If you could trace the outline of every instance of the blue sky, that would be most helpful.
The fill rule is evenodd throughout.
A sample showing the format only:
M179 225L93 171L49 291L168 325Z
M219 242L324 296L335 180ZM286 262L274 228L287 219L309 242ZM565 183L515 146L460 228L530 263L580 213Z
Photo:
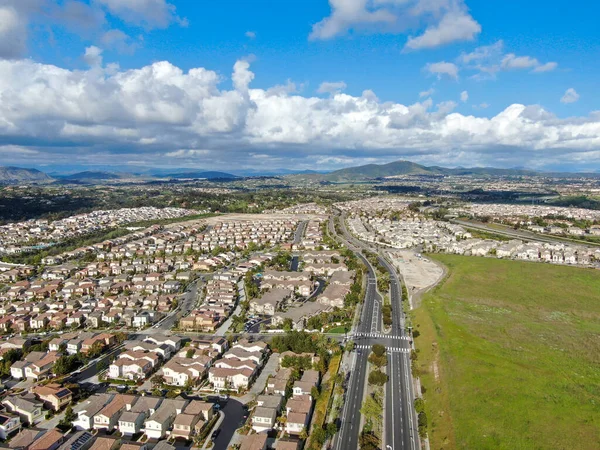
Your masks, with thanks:
M364 163L407 159L428 164L580 170L600 170L600 117L596 84L600 70L600 34L597 27L600 5L588 2L583 8L567 8L559 1L403 0L308 0L296 5L291 2L232 0L205 2L154 0L0 0L0 162L41 167L69 163L87 167L112 164L116 155L124 166L192 167L227 170L261 167L279 167L331 169Z

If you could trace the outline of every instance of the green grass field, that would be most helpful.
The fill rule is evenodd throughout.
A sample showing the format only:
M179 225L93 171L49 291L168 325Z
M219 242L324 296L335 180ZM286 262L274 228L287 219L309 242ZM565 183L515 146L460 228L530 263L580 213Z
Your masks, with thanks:
M414 312L415 325L420 335L416 339L419 355L415 369L419 372L424 386L432 449L600 449L600 271L494 259L445 255L434 255L450 269L448 278L423 298L422 306Z

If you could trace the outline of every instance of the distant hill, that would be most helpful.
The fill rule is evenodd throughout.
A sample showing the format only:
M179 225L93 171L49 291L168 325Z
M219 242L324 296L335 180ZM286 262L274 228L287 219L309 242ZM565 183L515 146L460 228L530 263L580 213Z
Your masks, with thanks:
M84 171L82 172L61 176L58 178L65 180L78 180L82 181L93 180L113 180L123 178L123 175L118 174L110 172L100 171ZM126 174L130 177L132 175Z
M402 160L394 162L380 165L376 164L372 164L361 166L342 169L324 175L325 181L335 181L358 180L370 179L388 177L397 175L418 174L439 174L437 168L428 168L412 162Z
M238 178L237 176L229 173L214 171L204 171L202 172L185 172L169 174L163 175L163 177L177 179L233 179Z
M9 184L32 183L47 183L53 181L53 178L48 175L47 174L36 169L31 169L6 166L0 166L0 184Z
M433 176L456 175L499 176L516 176L521 175L528 176L541 174L533 171L517 169L477 168L447 168L436 166L425 166L408 161L402 160L385 164L372 164L342 169L325 174L321 174L291 175L292 177L310 179L314 181L331 182L361 181L405 175L429 175Z

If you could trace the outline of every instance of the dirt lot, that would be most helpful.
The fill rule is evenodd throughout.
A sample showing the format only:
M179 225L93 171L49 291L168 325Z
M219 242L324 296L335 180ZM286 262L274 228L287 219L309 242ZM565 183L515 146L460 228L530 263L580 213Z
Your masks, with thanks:
M415 302L417 302L420 295L439 282L445 276L445 268L437 263L425 257L419 256L412 250L394 250L388 252L394 264L399 270L403 278L413 302L413 307L416 307Z

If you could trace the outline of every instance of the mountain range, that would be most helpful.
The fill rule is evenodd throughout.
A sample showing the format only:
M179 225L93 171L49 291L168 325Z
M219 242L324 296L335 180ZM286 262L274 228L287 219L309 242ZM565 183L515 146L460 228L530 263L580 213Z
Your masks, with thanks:
M41 183L47 183L55 181L64 183L97 184L122 180L136 180L179 179L206 179L210 180L223 179L230 180L252 176L280 176L292 180L310 180L316 182L328 182L337 183L373 180L404 175L418 175L441 176L455 175L470 176L531 176L540 175L560 177L600 177L598 173L575 174L577 173L537 172L524 169L504 169L487 167L479 168L448 168L437 166L426 166L407 161L402 160L384 164L371 164L346 168L330 172L316 171L307 170L302 172L282 169L264 172L251 170L235 175L230 173L215 171L194 171L181 169L167 170L158 168L132 173L105 171L86 171L68 174L53 173L52 176L38 170L14 167L0 167L0 184Z
M391 177L402 175L436 175L440 176L455 175L502 176L530 176L539 175L540 173L534 171L519 169L502 169L485 167L481 168L448 168L436 166L426 166L403 160L383 164L372 164L342 169L338 170L319 176L314 176L313 179L317 179L321 178L324 181L336 182L351 181L363 181L373 179Z
M36 169L30 169L6 166L0 166L0 184L12 184L35 183L47 183L53 181L53 178L48 175L47 174Z

